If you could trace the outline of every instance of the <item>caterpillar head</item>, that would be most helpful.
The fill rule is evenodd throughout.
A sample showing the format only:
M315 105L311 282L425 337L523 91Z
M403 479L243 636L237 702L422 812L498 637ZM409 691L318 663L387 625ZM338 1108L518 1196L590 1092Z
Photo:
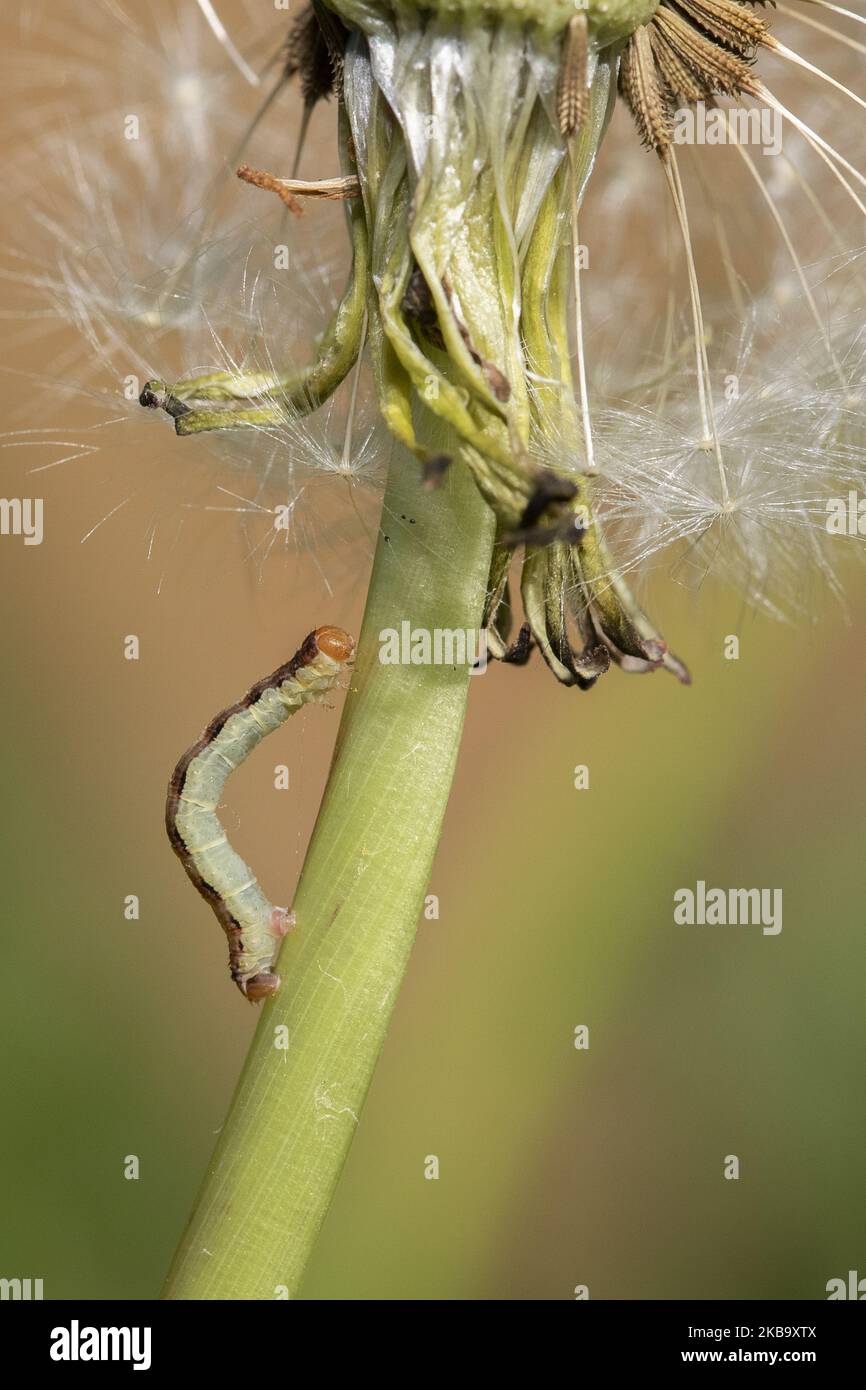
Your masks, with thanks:
M336 626L326 626L316 630L314 634L318 650L339 664L345 664L353 657L355 648L354 639L346 632Z
M280 976L274 972L266 971L261 971L246 982L243 991L248 999L254 1003L261 1002L277 992L281 983Z

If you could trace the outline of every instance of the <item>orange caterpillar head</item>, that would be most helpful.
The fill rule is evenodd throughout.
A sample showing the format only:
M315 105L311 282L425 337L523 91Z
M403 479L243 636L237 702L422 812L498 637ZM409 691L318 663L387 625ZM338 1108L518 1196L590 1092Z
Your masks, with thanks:
M316 630L314 636L318 649L333 660L341 664L346 664L353 657L355 649L355 643L353 638L343 630L334 626L325 626Z
M277 992L281 983L279 974L268 971L261 971L242 985L242 991L251 1002L256 1003L261 1002Z

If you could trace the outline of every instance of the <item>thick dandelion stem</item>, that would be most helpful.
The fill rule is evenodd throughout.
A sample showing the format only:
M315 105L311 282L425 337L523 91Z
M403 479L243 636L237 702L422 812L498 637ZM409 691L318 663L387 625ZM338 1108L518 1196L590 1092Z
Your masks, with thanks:
M453 776L470 682L468 665L393 665L380 663L380 633L407 620L417 629L479 629L492 550L493 522L465 468L455 462L438 492L422 492L417 461L401 448L395 451L362 631L333 765L294 905L300 929L287 942L279 963L283 987L264 1008L229 1114L163 1293L168 1299L270 1299L295 1296L353 1137L413 942Z

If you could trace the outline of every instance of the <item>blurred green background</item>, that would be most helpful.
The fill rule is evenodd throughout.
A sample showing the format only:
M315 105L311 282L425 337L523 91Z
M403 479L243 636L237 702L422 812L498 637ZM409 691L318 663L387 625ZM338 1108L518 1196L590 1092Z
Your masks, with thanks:
M815 625L778 626L744 612L734 596L655 583L651 609L672 645L691 664L696 684L609 674L589 696L561 689L537 661L525 671L495 667L473 682L465 743L430 891L439 895L440 919L424 921L359 1131L305 1284L310 1299L570 1299L580 1284L595 1298L824 1298L827 1280L866 1267L864 1068L864 697L866 588L854 573L849 621L828 607ZM169 430L154 420L119 447L30 479L20 452L3 455L3 495L45 495L46 529L42 547L0 540L3 925L0 1276L44 1278L46 1298L156 1297L222 1122L256 1017L228 982L225 941L168 848L162 825L165 782L178 755L212 714L280 661L312 625L331 620L358 627L365 561L325 599L307 564L273 564L256 580L239 530L202 512L201 454L175 452ZM338 716L315 711L295 721L233 779L227 823L275 897L290 898L326 773ZM782 888L785 927L773 938L754 927L675 927L672 894L699 879L721 886ZM162 565L146 559L147 510L128 506L82 545L82 537L143 478L151 495L175 496L187 478L198 524ZM3 378L7 422L66 423L41 392ZM291 798L272 791L273 762L291 766ZM123 637L140 636L141 660L123 660ZM124 897L140 895L141 920L124 920ZM589 766L590 789L574 790L575 765ZM727 635L740 637L740 660L724 659ZM739 1181L724 1179L725 1157L739 1157ZM440 1179L424 1180L426 1156L439 1157ZM589 1027L589 1050L574 1049L574 1029ZM124 1159L139 1156L139 1180L124 1178Z
M810 630L773 627L708 594L688 597L670 586L655 593L667 633L694 666L695 686L613 673L588 697L560 689L543 669L493 669L473 682L464 749L431 888L440 897L440 920L424 922L355 1144L306 1284L309 1298L564 1299L581 1283L596 1297L821 1298L827 1280L863 1264L864 1026L862 697L865 673L862 594L855 597L851 628L835 617ZM42 548L3 547L4 915L1 1269L44 1279L48 1296L144 1298L156 1294L223 1118L255 1017L227 981L224 940L170 853L161 828L165 779L177 755L208 717L283 654L312 622L348 616L350 598L324 612L320 596L287 591L280 573L252 593L242 571L201 554L195 586L157 595L131 535L79 545L94 502L71 477L52 488ZM236 777L227 818L269 885L295 882L337 718L315 711ZM773 938L754 927L674 927L673 892L696 882L784 889L784 930ZM284 756L292 769L292 804L271 789L271 766ZM122 660L125 633L141 636L140 662ZM141 921L123 920L126 894L141 895ZM723 659L726 634L740 635L740 660ZM723 1179L725 1155L739 1155L740 1181ZM590 789L573 789L574 765L589 765ZM124 1180L126 1154L141 1160L139 1181ZM576 1025L589 1026L589 1050L573 1048ZM423 1178L428 1154L439 1156L440 1180Z

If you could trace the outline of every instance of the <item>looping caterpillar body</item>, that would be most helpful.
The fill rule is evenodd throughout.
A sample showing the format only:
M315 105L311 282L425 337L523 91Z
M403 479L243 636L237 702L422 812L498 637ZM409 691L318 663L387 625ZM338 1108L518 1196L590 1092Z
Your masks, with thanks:
M170 842L195 887L210 905L228 937L231 975L245 997L257 1003L279 990L280 978L272 969L281 938L296 925L293 912L269 903L251 870L232 848L216 813L227 777L268 734L282 725L301 706L322 700L349 666L354 654L354 639L338 627L322 627L309 634L291 660L252 687L242 700L224 710L213 719L197 742L182 755L170 779L166 807L166 827Z

